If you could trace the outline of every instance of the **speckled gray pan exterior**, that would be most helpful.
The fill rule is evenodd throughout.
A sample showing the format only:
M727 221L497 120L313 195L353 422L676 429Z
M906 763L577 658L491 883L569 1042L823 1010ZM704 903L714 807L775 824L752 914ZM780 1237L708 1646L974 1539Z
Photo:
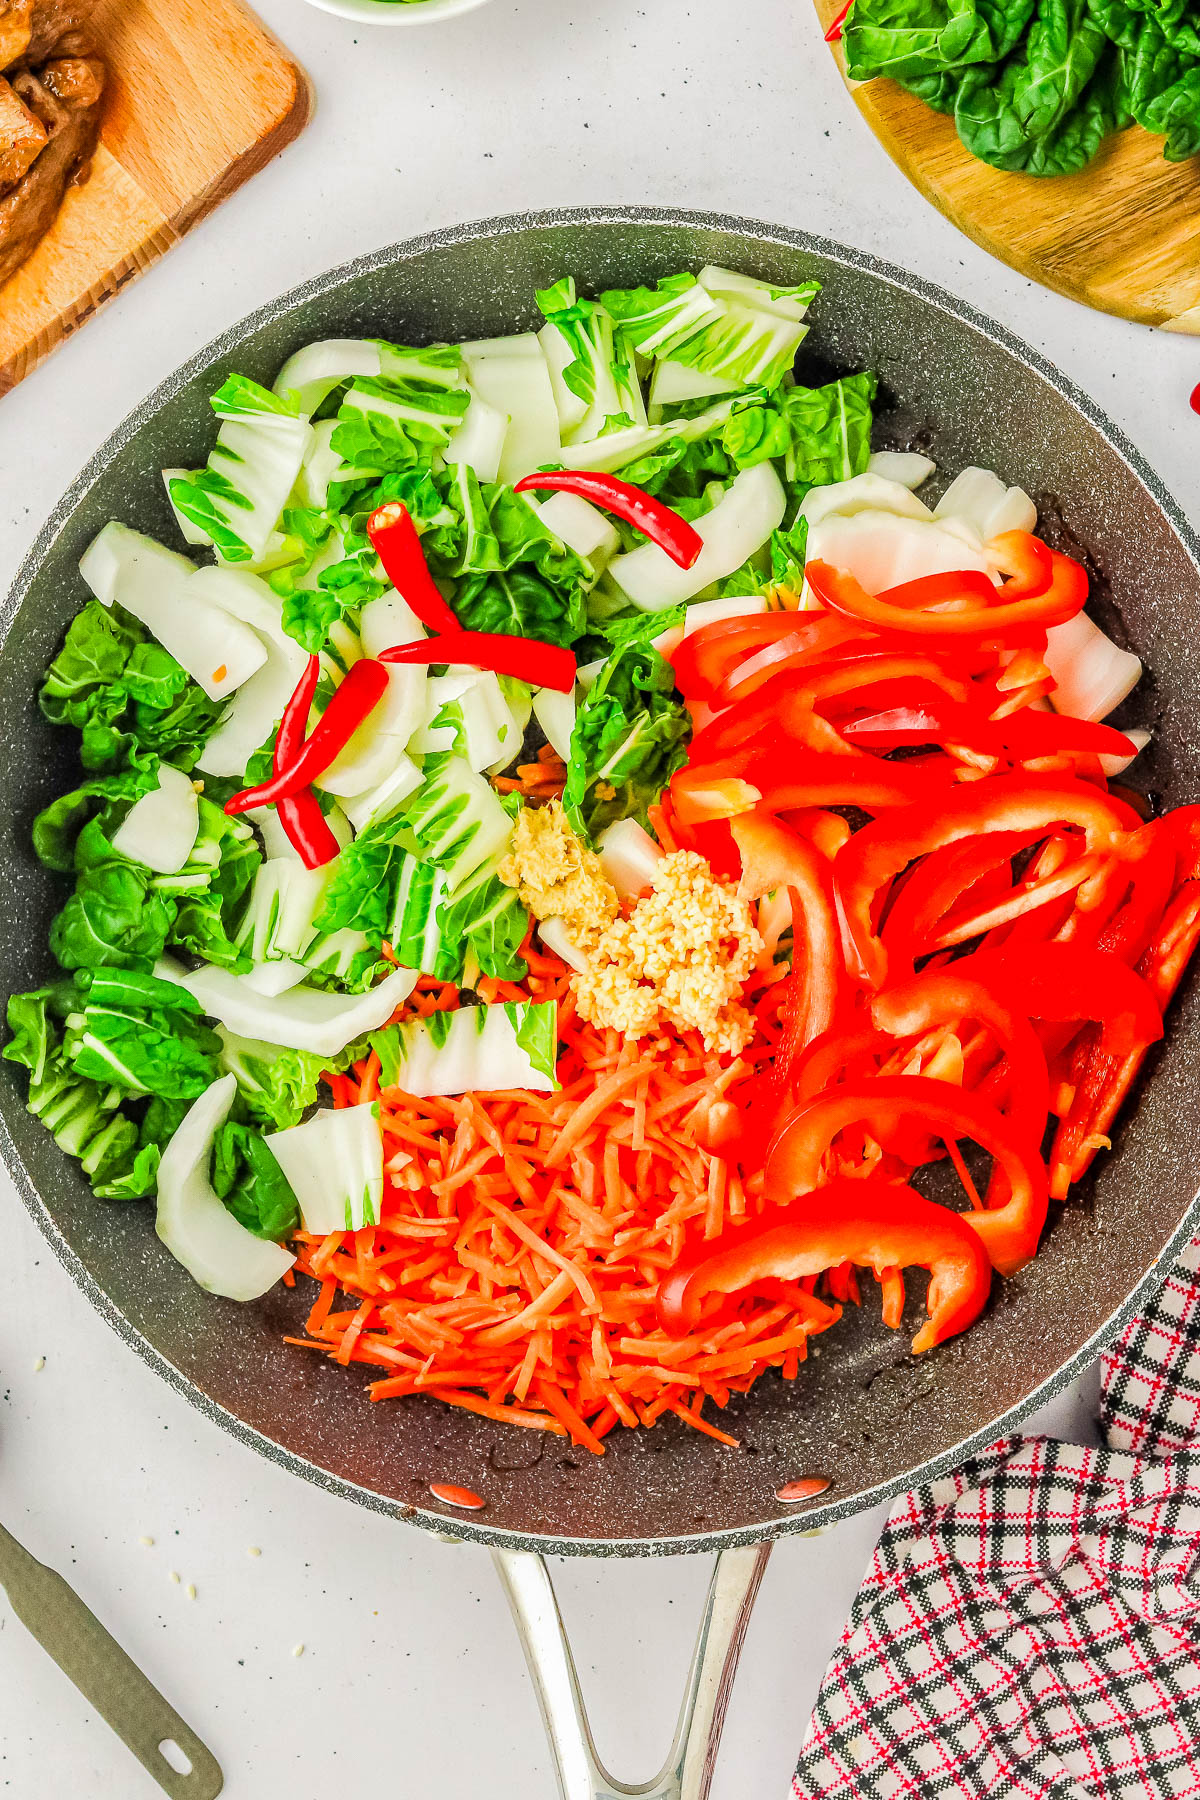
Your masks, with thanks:
M150 1206L101 1205L24 1109L24 1073L0 1064L4 1152L29 1210L87 1298L181 1394L278 1463L360 1503L443 1531L563 1552L656 1553L716 1546L831 1521L948 1466L1010 1425L1096 1353L1183 1240L1200 1179L1199 1010L1189 988L1095 1179L1069 1208L1055 1208L1041 1255L968 1335L919 1360L879 1324L877 1295L816 1345L797 1382L770 1375L721 1419L743 1446L725 1450L670 1419L650 1432L612 1434L603 1460L573 1450L563 1440L496 1426L429 1401L368 1404L363 1375L282 1343L308 1301L281 1289L256 1307L238 1308L200 1292L155 1240ZM824 284L800 367L814 375L870 366L882 376L878 446L927 449L947 473L975 460L1030 489L1061 543L1087 555L1104 615L1151 666L1133 714L1155 728L1144 783L1171 805L1200 798L1194 747L1200 740L1200 571L1196 539L1139 455L1051 365L947 295L872 259L799 233L734 219L640 210L579 212L484 221L390 248L324 276L257 313L195 358L127 418L53 511L4 609L0 685L0 836L8 875L0 895L0 950L8 986L23 989L47 974L46 927L60 892L29 852L32 815L70 780L72 744L38 719L35 683L84 593L75 563L94 531L112 517L175 541L158 470L203 461L213 432L207 397L231 368L269 382L287 354L316 337L380 335L404 341L470 338L529 327L534 288L570 269L585 290L644 281L712 259L783 283L816 275ZM463 1522L430 1500L428 1482L441 1479L478 1489L487 1509ZM815 1473L832 1483L817 1504L789 1510L773 1497L784 1481Z

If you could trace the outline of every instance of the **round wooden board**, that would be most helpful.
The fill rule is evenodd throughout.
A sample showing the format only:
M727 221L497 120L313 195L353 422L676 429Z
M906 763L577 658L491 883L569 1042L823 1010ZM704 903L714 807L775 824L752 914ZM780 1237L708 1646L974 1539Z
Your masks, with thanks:
M959 141L952 119L937 113L889 79L846 83L859 109L893 160L924 196L983 248L1026 276L1079 302L1150 326L1200 335L1200 159L1170 165L1161 156L1161 140L1135 126L1109 140L1094 163L1076 176L1038 178L995 170L972 157ZM823 31L841 8L842 0L814 0ZM830 46L846 79L841 46Z

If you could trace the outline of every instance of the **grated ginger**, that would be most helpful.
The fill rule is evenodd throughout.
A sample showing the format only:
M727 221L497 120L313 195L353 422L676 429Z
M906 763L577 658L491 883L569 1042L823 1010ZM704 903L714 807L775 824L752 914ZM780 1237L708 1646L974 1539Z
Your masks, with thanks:
M518 890L521 901L538 921L559 918L571 940L584 955L589 955L608 927L617 919L620 910L617 892L604 873L599 857L582 843L569 826L560 801L554 799L543 808L524 807L516 820L510 855L499 864L499 879Z
M682 850L665 856L655 872L651 892L639 900L628 918L615 917L593 944L586 971L573 979L581 1018L599 1027L611 1027L633 1038L648 1035L664 1022L701 1032L706 1049L733 1054L743 1049L755 1031L753 1017L738 998L763 946L749 906L732 888L715 880L703 856Z

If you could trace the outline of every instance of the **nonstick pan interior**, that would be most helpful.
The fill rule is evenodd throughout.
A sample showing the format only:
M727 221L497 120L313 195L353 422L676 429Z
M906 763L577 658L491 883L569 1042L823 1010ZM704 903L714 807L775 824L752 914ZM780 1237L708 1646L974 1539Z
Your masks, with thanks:
M879 1321L878 1294L816 1344L794 1383L770 1374L721 1418L743 1446L726 1450L669 1419L649 1432L611 1434L602 1460L547 1436L508 1429L425 1400L370 1405L363 1375L282 1343L310 1302L282 1289L251 1309L214 1299L197 1288L154 1239L151 1206L99 1203L24 1107L24 1072L0 1064L0 1130L19 1192L85 1295L156 1369L211 1416L283 1465L361 1503L441 1529L561 1552L685 1551L813 1525L869 1504L996 1435L1092 1354L1181 1238L1200 1179L1200 1118L1193 1069L1200 1064L1200 1010L1189 988L1117 1137L1080 1200L1054 1209L1041 1255L967 1335L918 1360ZM948 474L975 461L1030 489L1053 540L1087 556L1102 617L1150 666L1128 719L1154 728L1154 747L1138 767L1142 784L1170 806L1200 797L1192 744L1200 743L1200 576L1197 541L1138 454L1045 361L947 296L873 260L797 232L703 215L624 210L490 220L398 246L332 272L254 315L188 364L121 426L55 509L0 617L5 636L0 665L0 838L8 876L0 893L0 952L9 990L31 986L50 972L45 927L62 896L28 848L33 813L71 782L72 743L42 722L33 703L37 679L85 593L75 565L92 534L113 517L176 543L159 469L204 461L214 428L207 397L233 367L269 383L287 354L315 338L379 335L402 341L455 340L523 329L534 323L533 289L570 270L586 292L716 261L783 283L814 274L824 283L800 363L801 379L869 366L882 376L876 446L927 450ZM462 1523L429 1498L430 1480L464 1483L486 1496L486 1510ZM828 1493L798 1514L774 1498L783 1482L810 1473L830 1478Z

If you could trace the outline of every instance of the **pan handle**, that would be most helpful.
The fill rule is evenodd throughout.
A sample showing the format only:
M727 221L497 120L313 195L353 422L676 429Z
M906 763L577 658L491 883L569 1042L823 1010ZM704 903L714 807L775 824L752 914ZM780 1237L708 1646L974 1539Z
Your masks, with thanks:
M592 1738L574 1661L546 1562L538 1553L495 1548L492 1555L513 1612L555 1760L562 1800L706 1800L735 1671L752 1607L773 1546L766 1541L720 1553L712 1577L674 1739L662 1770L651 1782L630 1787L615 1780L600 1763Z

